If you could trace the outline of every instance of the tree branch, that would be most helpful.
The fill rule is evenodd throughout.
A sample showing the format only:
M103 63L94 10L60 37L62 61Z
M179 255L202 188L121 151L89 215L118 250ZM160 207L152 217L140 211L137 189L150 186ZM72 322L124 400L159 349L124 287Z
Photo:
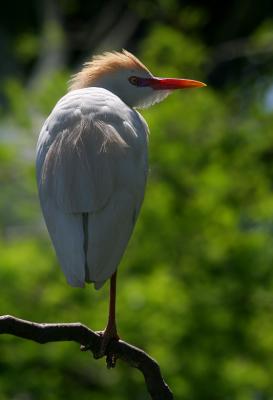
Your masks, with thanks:
M20 319L9 315L0 316L0 334L9 334L26 339L34 341L41 344L52 342L67 341L73 341L78 343L82 346L82 350L90 350L93 354L94 358L99 358L99 354L101 342L101 336L84 325L80 323L58 323L54 324L40 323L36 323ZM140 370L144 376L148 392L153 400L172 400L173 396L168 386L165 382L161 374L159 366L156 361L143 351L123 341L112 341L109 345L107 351L107 364L109 368L113 366L111 360L119 358L127 363L131 366Z

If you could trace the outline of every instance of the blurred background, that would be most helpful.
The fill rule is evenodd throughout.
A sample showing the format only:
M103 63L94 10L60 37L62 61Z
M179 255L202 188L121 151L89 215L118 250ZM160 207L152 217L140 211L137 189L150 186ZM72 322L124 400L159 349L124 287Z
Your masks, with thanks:
M96 330L104 328L107 316L108 284L98 293L89 285L85 290L69 288L60 270L41 217L36 188L34 162L37 137L44 120L56 102L67 91L67 81L92 54L125 48L134 53L158 76L187 77L207 82L207 89L176 92L162 103L142 112L150 127L150 173L145 201L132 239L119 269L118 284L118 321L121 338L144 349L157 359L176 399L199 400L273 400L273 36L273 4L271 0L189 1L169 0L107 1L73 0L15 1L1 3L0 29L0 313L42 322L81 322ZM72 342L42 345L7 336L0 336L0 400L52 400L63 399L130 400L149 399L140 372L119 362L115 370L107 371L104 360L95 361Z

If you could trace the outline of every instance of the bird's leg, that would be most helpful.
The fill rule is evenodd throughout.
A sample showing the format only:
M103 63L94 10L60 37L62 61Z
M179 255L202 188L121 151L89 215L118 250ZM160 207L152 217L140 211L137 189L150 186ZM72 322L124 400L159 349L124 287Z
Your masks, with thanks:
M116 281L117 271L112 276L110 280L110 290L109 311L108 320L106 328L102 331L98 332L101 337L101 345L99 350L95 356L95 358L99 358L103 356L107 353L107 348L109 344L112 340L120 340L117 332L115 312L116 298ZM113 354L107 354L107 360L106 358L108 368L114 368L116 361L116 356Z
M109 308L109 312L107 325L104 331L103 332L103 338L106 338L108 344L110 340L114 339L115 340L119 340L119 337L117 332L116 321L116 311L115 313L116 305L116 283L117 271L115 271L110 280L110 293Z

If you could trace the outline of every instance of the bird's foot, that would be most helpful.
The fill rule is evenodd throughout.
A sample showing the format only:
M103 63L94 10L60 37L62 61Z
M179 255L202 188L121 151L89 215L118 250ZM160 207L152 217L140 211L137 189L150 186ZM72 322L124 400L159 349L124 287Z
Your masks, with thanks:
M108 368L114 368L116 364L117 358L117 356L113 353L109 351L108 350L109 344L113 341L119 341L119 337L115 326L110 326L112 327L108 327L103 331L97 331L96 333L100 335L101 337L101 342L100 346L98 350L94 355L94 358L100 358L104 356L106 356L107 369Z

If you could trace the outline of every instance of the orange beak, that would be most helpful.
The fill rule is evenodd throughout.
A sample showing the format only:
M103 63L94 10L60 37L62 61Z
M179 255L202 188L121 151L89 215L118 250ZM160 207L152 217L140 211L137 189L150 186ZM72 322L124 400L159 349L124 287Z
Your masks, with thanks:
M183 89L190 88L203 87L208 86L204 83L199 81L187 79L166 78L162 78L154 77L153 78L149 78L145 79L145 86L149 86L155 90L168 90Z

